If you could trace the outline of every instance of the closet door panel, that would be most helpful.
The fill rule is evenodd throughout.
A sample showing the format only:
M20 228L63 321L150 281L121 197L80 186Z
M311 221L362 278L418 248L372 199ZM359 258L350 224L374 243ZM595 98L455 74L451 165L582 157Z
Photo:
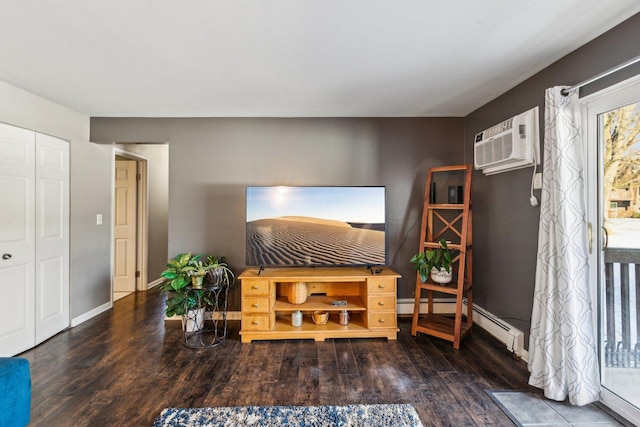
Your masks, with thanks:
M35 295L34 279L35 275L35 205L34 188L35 164L34 160L35 140L34 132L0 123L0 197L2 201L0 212L0 296L0 356L12 356L35 346L35 323L34 319Z
M69 247L69 197L68 193L69 183L69 151L67 142L47 135L36 134L36 279L36 320L36 343L39 343L68 327L70 323L69 314L69 261L68 257Z

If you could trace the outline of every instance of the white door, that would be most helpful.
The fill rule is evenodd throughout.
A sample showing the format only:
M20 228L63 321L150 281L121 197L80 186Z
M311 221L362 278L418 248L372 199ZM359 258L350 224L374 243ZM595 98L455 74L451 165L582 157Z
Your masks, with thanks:
M136 239L137 235L136 224L137 219L136 210L137 196L136 192L137 184L137 162L133 160L117 160L115 168L115 197L114 230L114 292L134 292L136 288Z
M0 197L2 204L0 210L0 356L12 356L35 346L35 318L34 314L35 300L34 278L35 274L35 240L34 236L35 220L35 203L34 190L35 164L34 160L35 140L34 132L6 125L0 123Z
M585 115L587 119L587 176L590 223L593 231L591 265L596 266L592 270L592 279L598 298L597 311L599 330L599 355L602 389L602 402L634 423L640 423L640 304L640 80L634 84L625 83L586 100Z
M36 259L35 281L36 309L36 345L69 326L69 262L68 258L69 246L69 193L69 147L67 142L47 135L36 134Z

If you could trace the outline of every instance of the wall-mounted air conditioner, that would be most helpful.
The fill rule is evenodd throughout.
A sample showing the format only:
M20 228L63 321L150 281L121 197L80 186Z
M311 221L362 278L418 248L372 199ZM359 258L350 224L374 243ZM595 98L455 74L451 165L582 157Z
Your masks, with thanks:
M523 113L502 122L477 134L474 140L474 157L475 169L482 170L485 175L489 175L512 170L533 166L540 163L539 122L538 106Z

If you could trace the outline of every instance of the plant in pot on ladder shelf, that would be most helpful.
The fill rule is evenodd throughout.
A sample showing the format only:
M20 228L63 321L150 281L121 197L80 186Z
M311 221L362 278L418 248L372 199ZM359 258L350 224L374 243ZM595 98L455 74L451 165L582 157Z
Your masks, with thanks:
M451 282L452 278L451 263L452 265L452 256L445 239L439 240L440 247L432 249L427 249L426 251L417 253L411 258L410 262L414 264L414 269L418 272L423 283L427 281L429 274L431 274L431 278L434 282L443 284Z
M163 292L169 293L166 302L165 314L169 317L176 315L182 316L183 328L188 332L194 332L202 329L204 325L205 300L202 287L202 279L210 267L200 261L201 255L194 256L190 253L185 253L177 256L168 262L166 270L160 274L166 280L161 288Z

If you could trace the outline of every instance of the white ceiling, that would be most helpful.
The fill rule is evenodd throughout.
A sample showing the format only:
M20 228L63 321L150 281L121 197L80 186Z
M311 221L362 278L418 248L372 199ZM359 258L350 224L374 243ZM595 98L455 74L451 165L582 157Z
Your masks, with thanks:
M349 117L464 116L640 10L639 0L224 0L58 0L0 0L0 80L92 116L130 117Z

